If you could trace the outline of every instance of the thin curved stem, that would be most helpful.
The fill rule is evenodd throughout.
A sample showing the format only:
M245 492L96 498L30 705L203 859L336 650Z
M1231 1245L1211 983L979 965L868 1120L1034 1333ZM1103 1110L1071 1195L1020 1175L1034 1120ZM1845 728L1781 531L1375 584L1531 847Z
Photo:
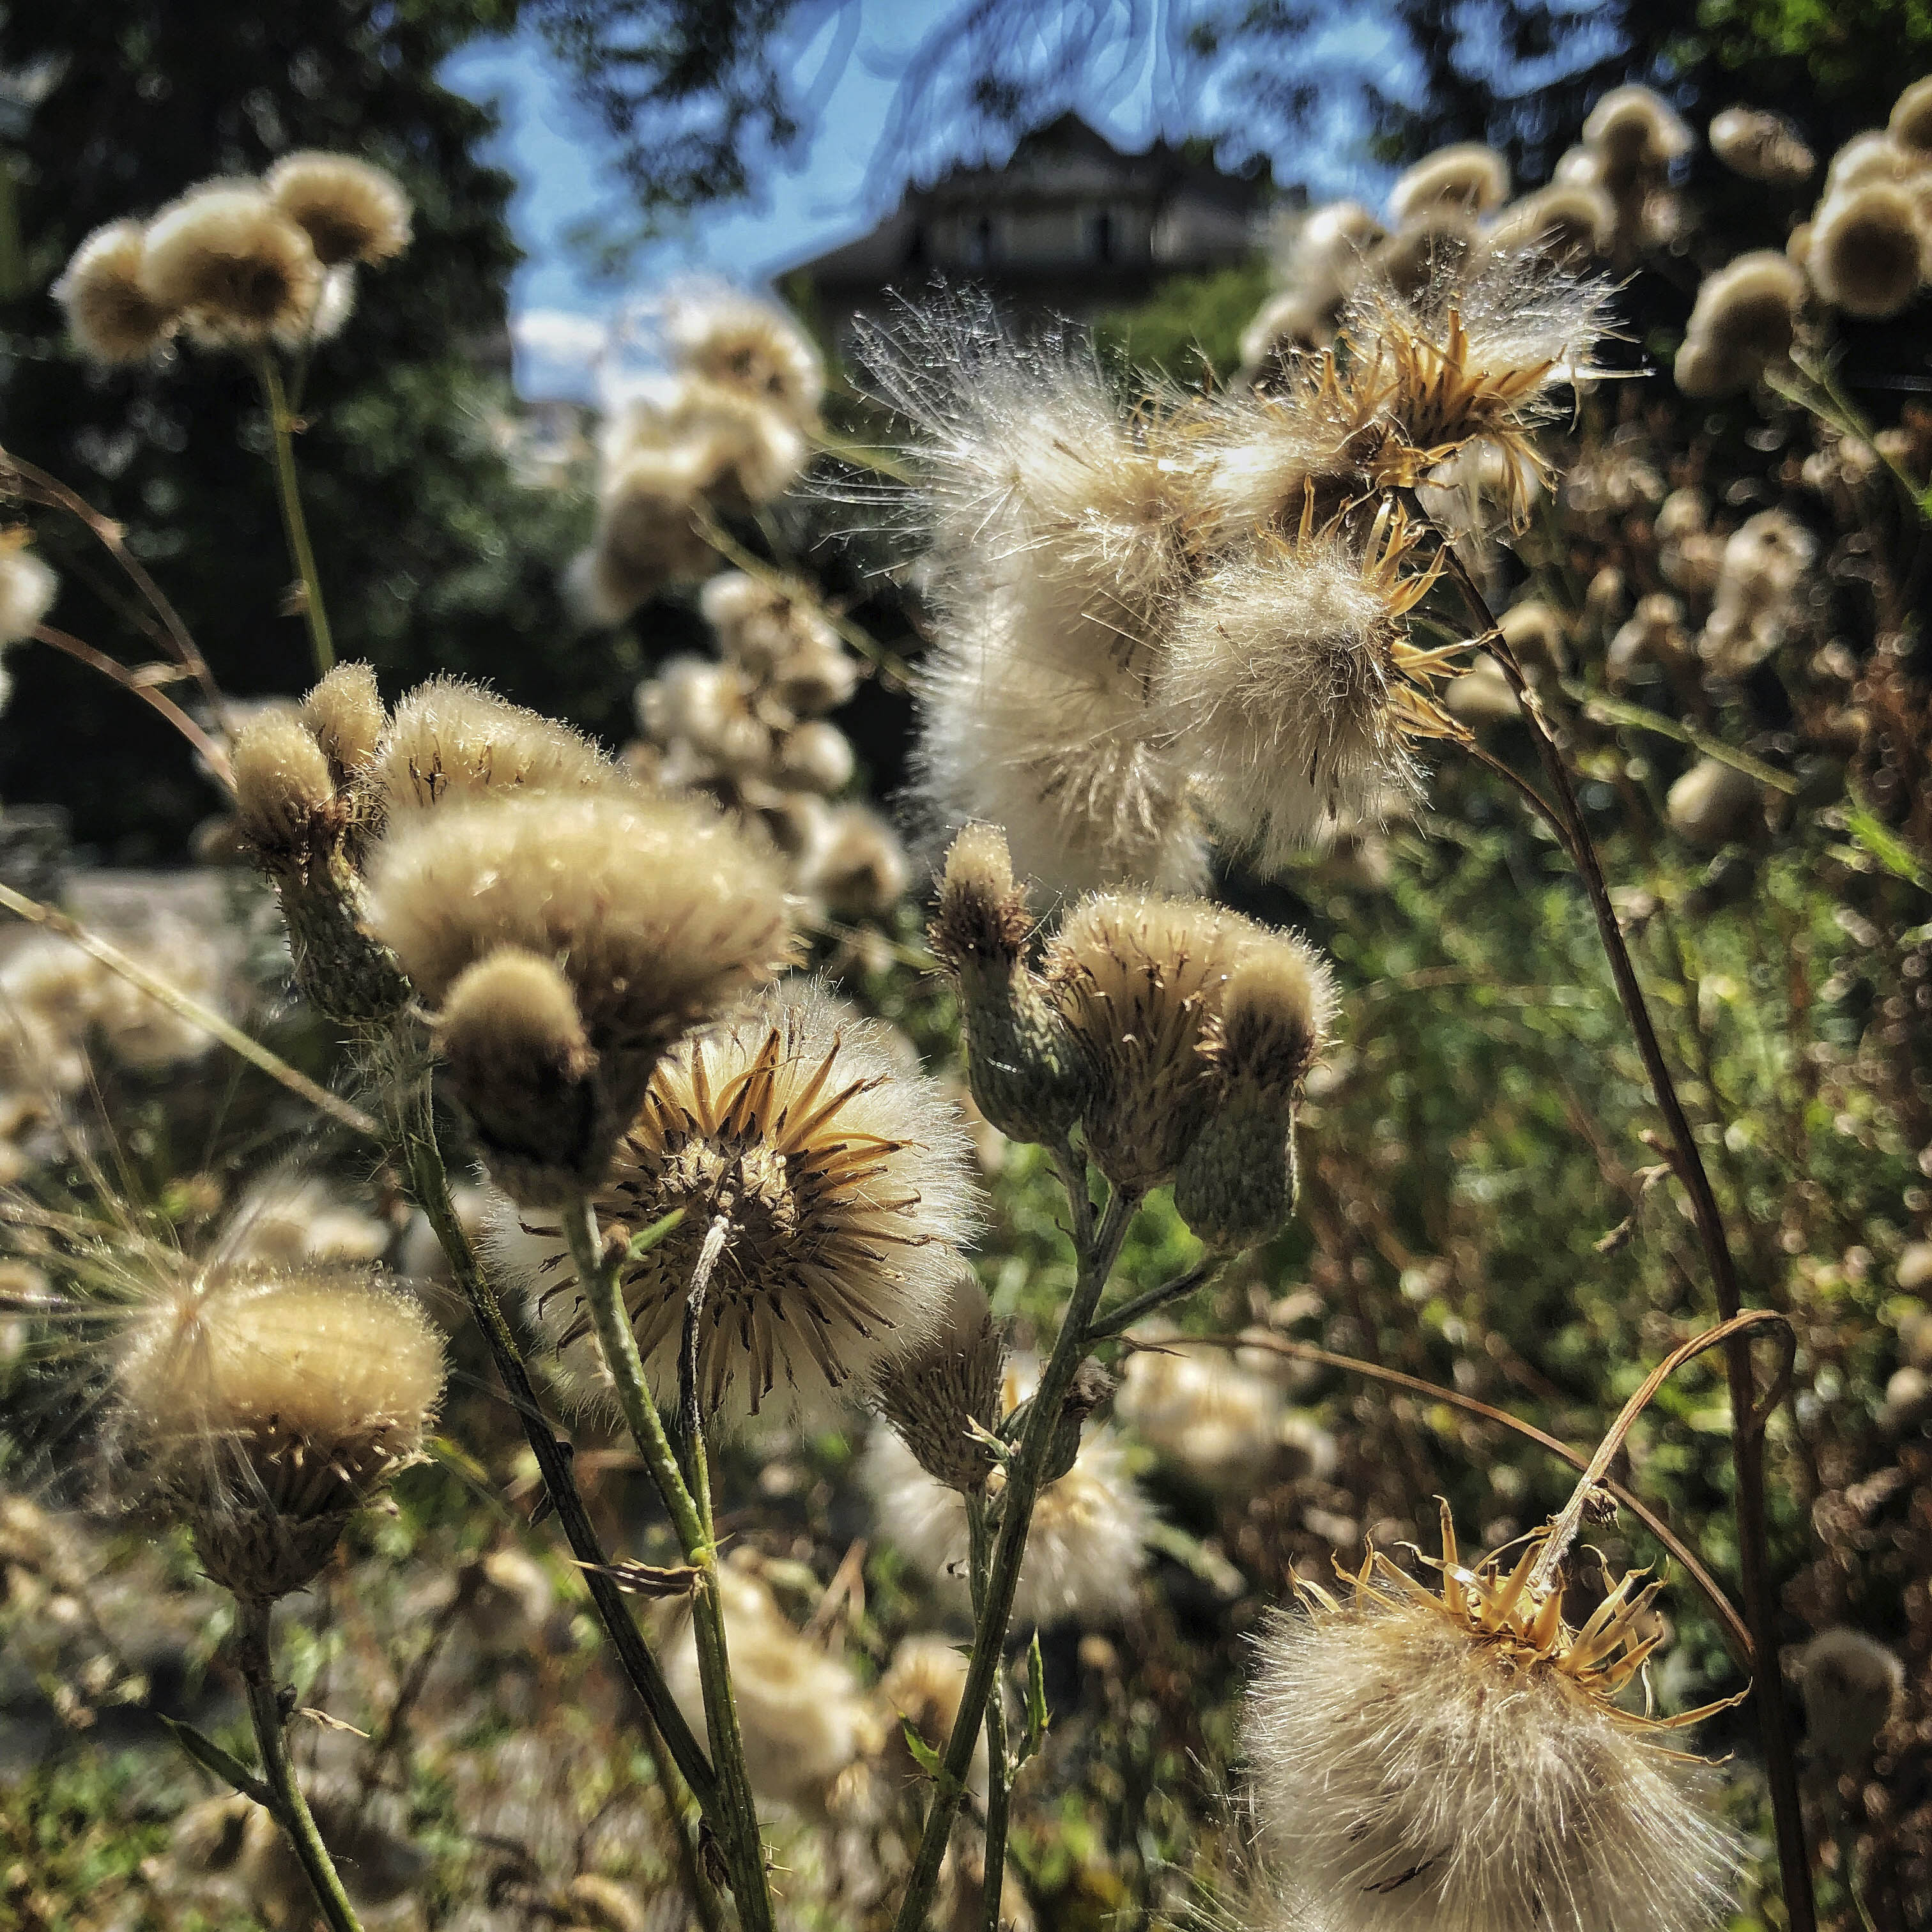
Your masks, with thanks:
M302 1792L287 1748L284 1718L274 1676L270 1645L270 1604L256 1600L238 1598L235 1646L273 1812L313 1891L318 1908L333 1932L361 1932L360 1924Z
M233 792L232 775L227 753L153 682L82 640L50 625L41 624L32 634L34 639L97 670L154 710L182 736L226 790ZM165 672L166 667L157 664L151 669Z
M983 1932L999 1932L1013 1769L1009 1756L1004 1695L997 1685L987 1702L984 1729L988 1756L988 1791L984 1810L984 1856L982 1923ZM983 1496L966 1498L969 1536L969 1564L975 1620L983 1614L992 1549Z
M1096 1218L1081 1163L1065 1148L1054 1150L1055 1162L1067 1186L1072 1213L1078 1272L1075 1290L1036 1392L1017 1451L1008 1463L1000 1514L966 1681L914 1867L895 1922L896 1932L921 1932L928 1914L947 1842L962 1800L974 1750L997 1679L1031 1517L1064 1404L1085 1352L1087 1330L1138 1203L1138 1196L1118 1189Z
M615 1256L607 1256L592 1205L586 1196L563 1211L565 1234L621 1412L670 1515L687 1562L699 1573L692 1604L693 1634L716 1779L712 1803L705 1808L714 1822L742 1923L747 1932L773 1932L774 1922L762 1839L730 1682L726 1631L716 1576L716 1550L710 1526L708 1465L700 1424L688 1444L694 1481L688 1485L650 1391L622 1293Z
M292 442L295 424L273 354L265 349L256 360L269 418L278 501L290 552L302 587L302 610L309 632L316 676L320 679L333 668L335 661L331 632L300 495Z
M1090 1348L1104 1341L1119 1337L1142 1318L1190 1296L1217 1279L1231 1257L1210 1252L1180 1274L1124 1302L1089 1324L1085 1334L1085 1346Z
M1570 848L1595 917L1603 946L1673 1150L1672 1166L1689 1198L1720 1317L1728 1323L1742 1310L1742 1292L1721 1214L1636 972L1568 766L1550 729L1538 698L1452 541L1429 520L1412 492L1403 492L1410 514L1435 530L1445 569L1515 691L1555 800L1549 820ZM1754 1697L1772 1804L1781 1880L1792 1932L1816 1932L1816 1906L1795 1751L1786 1716L1779 1665L1777 1609L1772 1588L1762 1422L1758 1411L1748 1336L1736 1332L1725 1346L1730 1394L1740 1576L1745 1612L1753 1637Z

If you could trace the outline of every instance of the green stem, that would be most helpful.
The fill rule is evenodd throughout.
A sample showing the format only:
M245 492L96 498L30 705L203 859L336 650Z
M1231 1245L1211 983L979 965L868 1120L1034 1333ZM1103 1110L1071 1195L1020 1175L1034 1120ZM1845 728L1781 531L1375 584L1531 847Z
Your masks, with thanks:
M1639 981L1570 770L1518 662L1452 542L1438 530L1442 555L1465 604L1514 687L1556 802L1549 821L1570 849L1595 917L1604 950L1674 1150L1673 1168L1687 1195L1712 1278L1719 1315L1728 1324L1742 1310L1742 1292L1721 1213ZM1730 1404L1742 1597L1753 1643L1754 1701L1764 1751L1781 1880L1792 1932L1816 1932L1816 1906L1796 1757L1785 1712L1779 1657L1777 1607L1771 1575L1765 1478L1763 1420L1759 1416L1748 1336L1739 1331L1726 1343L1725 1358ZM1411 514L1420 511L1412 496Z
M1144 1318L1192 1294L1218 1276L1229 1258L1226 1253L1210 1252L1178 1276L1126 1300L1090 1324L1085 1336L1088 1348L1120 1336Z
M1008 1753L1004 1697L997 1684L986 1705L985 1732L988 1754L988 1780L986 1807L982 1921L983 1932L999 1932L1010 1814L1012 1768ZM984 1496L966 1498L969 1534L969 1565L976 1620L982 1615L992 1556Z
M288 1750L284 1723L272 1666L269 1630L271 1604L259 1600L238 1599L235 1646L274 1814L312 1888L318 1907L333 1932L361 1932L360 1924L302 1792Z
M680 1710L656 1660L639 1633L625 1595L608 1573L608 1558L576 1486L569 1458L538 1402L514 1336L457 1214L435 1130L428 1087L423 1082L397 1133L411 1196L428 1220L486 1342L536 1460L560 1523L584 1574L590 1594L621 1667L681 1777L702 1806L713 1800L716 1781L708 1760Z
M1018 1448L1008 1466L1001 1516L981 1611L978 1616L968 1676L914 1868L895 1922L896 1932L920 1932L928 1918L950 1833L960 1806L975 1744L995 1684L1034 1508L1064 1400L1084 1354L1088 1329L1138 1204L1137 1196L1116 1190L1096 1223L1082 1166L1064 1148L1055 1154L1072 1209L1078 1271L1075 1290L1034 1396Z
M748 1932L773 1932L774 1922L762 1841L730 1682L723 1610L716 1580L716 1551L710 1529L708 1465L701 1426L688 1444L694 1480L688 1486L647 1384L639 1350L622 1299L616 1256L606 1256L593 1206L586 1197L563 1210L565 1234L623 1418L666 1506L686 1561L700 1573L692 1605L694 1636L716 1781L713 1803L707 1807L723 1852L741 1923Z
M303 588L303 612L310 633L316 676L325 676L335 663L332 635L300 496L292 443L295 423L272 352L264 349L257 358L258 373L262 385L270 422L278 498L287 544Z

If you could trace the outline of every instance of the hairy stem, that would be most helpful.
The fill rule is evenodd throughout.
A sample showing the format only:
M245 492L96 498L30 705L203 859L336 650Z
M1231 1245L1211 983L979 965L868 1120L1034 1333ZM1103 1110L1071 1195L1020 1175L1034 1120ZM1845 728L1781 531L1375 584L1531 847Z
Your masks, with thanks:
M302 610L309 632L316 677L324 676L335 664L332 635L300 495L292 444L296 421L289 407L278 368L272 352L264 350L256 361L271 426L278 494L287 544L302 585Z
M564 1210L564 1232L624 1420L666 1506L686 1558L699 1574L692 1604L694 1638L716 1779L712 1802L706 1807L723 1853L741 1922L748 1932L772 1932L774 1922L761 1838L731 1686L722 1605L717 1585L716 1549L710 1527L708 1467L701 1426L688 1444L694 1483L688 1486L650 1391L622 1297L615 1256L606 1257L593 1207L586 1197Z
M1592 908L1604 950L1673 1149L1673 1168L1689 1198L1720 1317L1728 1323L1742 1310L1742 1294L1724 1221L1634 968L1570 770L1520 665L1452 542L1438 529L1442 555L1467 608L1514 688L1556 802L1550 822L1570 850ZM1748 1335L1734 1331L1725 1345L1730 1404L1742 1593L1753 1643L1756 1706L1772 1804L1780 1876L1792 1932L1816 1932L1816 1909L1796 1757L1784 1707L1768 1546L1762 1419L1758 1412Z
M896 1932L919 1932L927 1920L950 1833L960 1806L976 1742L994 1688L1032 1514L1055 1429L1074 1376L1085 1355L1088 1329L1138 1204L1137 1197L1117 1190L1096 1221L1082 1166L1064 1148L1055 1154L1072 1207L1078 1271L1075 1289L1036 1390L1018 1450L1010 1461L982 1609L977 1616L968 1675L914 1865L895 1922Z
M608 1557L577 1488L568 1456L541 1408L514 1337L455 1210L434 1126L427 1083L424 1083L400 1132L401 1157L412 1197L426 1215L476 1319L538 1464L546 1489L620 1665L683 1780L704 1805L712 1801L716 1785L710 1764L679 1709L654 1657L641 1639L624 1594L609 1574Z
M361 1932L360 1924L299 1787L287 1747L284 1719L272 1667L269 1630L271 1604L256 1599L238 1599L235 1646L273 1812L313 1891L318 1908L332 1932Z

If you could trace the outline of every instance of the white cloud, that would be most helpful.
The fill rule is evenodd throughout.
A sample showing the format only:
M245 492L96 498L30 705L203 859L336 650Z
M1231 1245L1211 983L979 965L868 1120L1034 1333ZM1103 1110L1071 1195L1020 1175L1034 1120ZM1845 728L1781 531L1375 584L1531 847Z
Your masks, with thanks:
M608 322L598 317L562 310L540 308L523 311L511 318L510 331L513 342L519 350L548 359L590 364L604 350L609 338Z

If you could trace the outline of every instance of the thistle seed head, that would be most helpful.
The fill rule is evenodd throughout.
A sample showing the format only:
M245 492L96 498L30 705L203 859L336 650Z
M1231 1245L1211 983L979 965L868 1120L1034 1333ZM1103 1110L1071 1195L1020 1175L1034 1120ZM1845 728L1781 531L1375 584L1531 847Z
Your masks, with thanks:
M818 350L790 315L773 304L734 294L707 293L675 297L667 308L664 332L681 366L722 387L738 390L778 410L802 430L815 428L824 387L824 365Z
M370 778L392 821L440 804L523 792L571 794L622 788L622 782L608 760L588 739L566 725L500 698L481 686L451 676L437 676L416 688L399 703L374 758Z
M310 728L296 711L278 710L250 722L236 734L231 752L238 816L244 835L269 869L304 868L335 842L340 832L340 816L337 809L337 784L327 758Z
M994 1321L984 1293L969 1269L960 1268L938 1327L928 1338L878 1364L872 1372L873 1394L880 1413L926 1473L948 1488L971 1495L982 1490L995 1461L979 1432L996 1432L1002 1417L1001 1394L1007 1351L1006 1334Z
M365 663L344 662L332 669L308 693L301 705L302 718L340 780L364 772L372 765L389 722L380 694L373 667Z
M301 334L315 312L322 290L324 272L307 236L254 182L217 180L193 190L156 215L147 230L140 274L140 290L158 313L183 315L191 332L212 346L255 346L269 337Z
M96 362L110 365L142 361L164 345L178 325L178 311L153 299L142 285L147 230L141 222L122 219L96 229L81 242L51 292L66 314L69 331L80 352Z
M346 154L306 151L289 154L277 163L264 178L263 188L276 209L307 235L317 260L327 268L357 262L374 266L391 260L406 249L410 239L411 205L399 183L386 170Z
M1450 208L1472 216L1486 215L1506 200L1510 186L1508 166L1502 156L1483 143L1471 142L1450 145L1432 152L1400 175L1390 191L1388 206L1391 218L1400 226L1426 213Z
M1876 179L1828 195L1814 217L1805 269L1822 299L1850 314L1880 319L1898 314L1913 300L1924 274L1925 242L1919 204L1905 186Z

